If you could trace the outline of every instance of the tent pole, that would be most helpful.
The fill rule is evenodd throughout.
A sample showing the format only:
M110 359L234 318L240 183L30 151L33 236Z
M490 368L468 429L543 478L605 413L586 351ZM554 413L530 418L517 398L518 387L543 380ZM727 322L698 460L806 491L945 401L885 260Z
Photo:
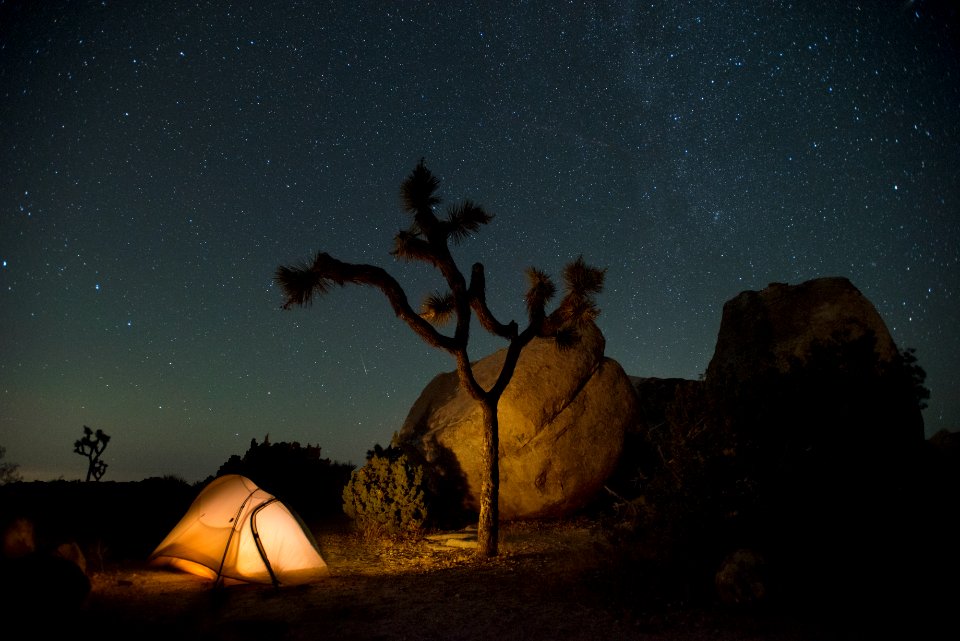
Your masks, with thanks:
M223 555L217 572L217 576L214 587L222 585L223 579L222 572L230 546L235 533L237 532L237 525L247 502L259 488L249 492L247 497L242 501L232 521L233 525L230 534L224 547Z
M274 587L279 588L279 582L273 570L261 540L256 523L256 515L264 508L277 500L275 497L258 506L251 512L250 519L251 529L258 551L265 566L269 574Z

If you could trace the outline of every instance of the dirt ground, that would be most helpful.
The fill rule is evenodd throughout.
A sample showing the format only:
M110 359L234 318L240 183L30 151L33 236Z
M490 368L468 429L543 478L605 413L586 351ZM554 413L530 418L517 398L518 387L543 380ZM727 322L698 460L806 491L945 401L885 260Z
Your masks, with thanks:
M453 640L588 639L695 640L769 639L787 641L830 638L786 617L713 608L686 609L661 603L649 608L616 591L616 585L604 585L605 573L610 571L599 530L590 521L556 524L507 524L501 532L501 555L492 560L479 560L469 550L434 550L424 541L396 543L366 541L347 531L317 532L318 543L331 571L329 577L310 585L284 588L244 585L213 589L211 582L193 576L141 564L107 569L92 576L92 591L74 626L96 631L97 639L305 640L310 639L445 639Z

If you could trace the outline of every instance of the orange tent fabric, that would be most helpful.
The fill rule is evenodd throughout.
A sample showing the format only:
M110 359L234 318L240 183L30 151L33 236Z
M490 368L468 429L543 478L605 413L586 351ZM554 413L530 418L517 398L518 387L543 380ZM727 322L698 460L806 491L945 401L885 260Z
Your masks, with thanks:
M151 554L150 563L171 565L185 571L220 582L238 582L271 583L275 585L306 583L326 574L328 570L312 536L295 514L272 495L261 489L249 479L240 475L225 475L214 480L202 490L181 520Z

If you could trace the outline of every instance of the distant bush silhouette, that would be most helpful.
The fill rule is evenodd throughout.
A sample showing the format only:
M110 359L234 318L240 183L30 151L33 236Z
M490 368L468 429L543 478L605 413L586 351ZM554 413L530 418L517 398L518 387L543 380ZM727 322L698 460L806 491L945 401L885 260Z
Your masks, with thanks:
M297 511L300 516L306 519L320 518L340 514L342 491L350 476L353 466L323 458L321 446L308 444L304 446L297 442L285 442L271 443L267 435L261 444L252 438L248 451L242 456L233 455L218 469L217 476L225 474L240 474L249 478L264 490L273 494Z
M22 478L18 472L19 466L20 465L3 461L6 454L6 448L0 445L0 485L3 485L20 481Z

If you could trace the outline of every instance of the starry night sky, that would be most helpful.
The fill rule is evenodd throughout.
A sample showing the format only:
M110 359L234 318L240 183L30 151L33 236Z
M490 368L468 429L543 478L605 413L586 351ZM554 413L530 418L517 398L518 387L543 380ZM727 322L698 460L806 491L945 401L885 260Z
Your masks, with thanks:
M477 259L486 263L490 305L501 318L523 321L524 268L533 264L554 274L578 255L608 270L600 321L610 355L632 375L695 378L707 369L725 301L743 290L831 275L847 276L876 305L900 347L915 346L933 396L924 415L927 433L960 427L960 60L957 12L952 2L733 2L497 3L277 2L0 2L0 443L26 479L82 478L87 462L71 451L85 424L112 434L104 480L135 480L169 473L199 481L255 438L320 444L331 459L361 463L367 448L387 443L424 385L438 372L454 369L449 356L426 347L391 311L378 291L339 289L307 309L280 311L282 296L271 280L276 267L325 250L344 260L385 266L404 284L414 303L441 283L426 267L396 262L389 254L394 234L409 223L399 206L398 187L421 156L440 179L447 202L471 197L497 218L456 250L464 271ZM501 344L477 339L470 355L480 358Z

